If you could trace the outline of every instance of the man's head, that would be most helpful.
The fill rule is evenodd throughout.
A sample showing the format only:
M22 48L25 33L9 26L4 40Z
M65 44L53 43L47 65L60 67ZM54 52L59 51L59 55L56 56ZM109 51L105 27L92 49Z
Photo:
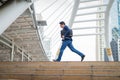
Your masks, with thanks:
M64 28L65 24L65 23L66 22L62 21L59 23L61 28Z

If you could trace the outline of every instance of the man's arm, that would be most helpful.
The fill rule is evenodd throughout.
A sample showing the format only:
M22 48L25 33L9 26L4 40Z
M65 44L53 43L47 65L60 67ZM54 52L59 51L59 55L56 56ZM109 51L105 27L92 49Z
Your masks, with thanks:
M61 38L64 38L64 33L62 29L61 32Z
M66 25L64 28L66 32L64 35L65 38L66 36L70 31L70 30Z

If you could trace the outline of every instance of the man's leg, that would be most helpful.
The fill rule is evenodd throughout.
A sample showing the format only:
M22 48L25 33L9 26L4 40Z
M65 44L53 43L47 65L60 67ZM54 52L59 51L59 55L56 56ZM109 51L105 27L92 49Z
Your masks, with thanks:
M66 47L68 43L65 41L63 41L62 44L61 49L60 47L60 52L57 60L55 61L61 61L61 58Z
M76 53L80 56L82 57L81 61L84 59L85 55L79 51L75 49L73 45L72 46L72 41L70 41L68 45L68 46L71 50L72 51Z

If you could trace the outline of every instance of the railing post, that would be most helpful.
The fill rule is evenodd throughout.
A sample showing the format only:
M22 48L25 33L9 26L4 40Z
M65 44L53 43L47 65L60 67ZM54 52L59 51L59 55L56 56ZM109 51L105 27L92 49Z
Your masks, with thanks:
M12 49L10 59L10 61L13 61L14 59L14 49L15 45L14 47L14 41L12 39Z
M27 55L28 63L30 61L29 54Z
M23 62L24 58L24 53L22 49L22 57L21 61Z

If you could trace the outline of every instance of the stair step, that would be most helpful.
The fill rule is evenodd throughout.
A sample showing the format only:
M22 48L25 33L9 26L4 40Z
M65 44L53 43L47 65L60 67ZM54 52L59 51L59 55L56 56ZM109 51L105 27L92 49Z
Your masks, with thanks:
M107 77L101 76L90 76L92 75L84 76L78 76L80 75L76 76L78 75L74 76L75 75L71 76L73 75L69 76L65 75L67 76L43 76L35 75L37 76L33 75L0 75L1 78L5 79L11 79L9 78L13 79L17 80L15 79L20 80L120 80L120 77L114 76L116 77L111 76ZM3 77L1 77L1 76L2 76Z
M10 79L27 80L120 80L120 62L0 62L0 79Z
M44 66L49 66L47 65L52 66L57 66L55 65L60 66L70 66L68 65L73 66L103 66L101 65L107 66L109 65L110 66L120 66L120 63L119 65L120 62L4 62L0 62L0 66L1 64L2 66L5 65L9 66L10 65L17 65L21 66L19 65L24 66L41 66L39 65ZM2 64L3 64L4 65L2 65ZM108 65L107 65L107 64L108 64Z

